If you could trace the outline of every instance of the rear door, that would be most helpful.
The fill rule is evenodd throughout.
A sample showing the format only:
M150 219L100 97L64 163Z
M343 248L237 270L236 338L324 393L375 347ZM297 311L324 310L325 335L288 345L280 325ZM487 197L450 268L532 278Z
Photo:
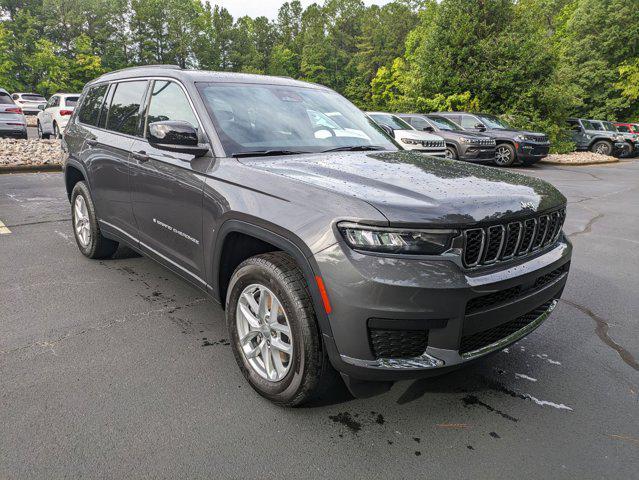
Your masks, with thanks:
M91 190L101 227L107 229L120 236L124 236L130 240L135 240L137 226L133 217L130 194L130 152L140 128L140 112L148 83L148 80L131 80L112 83L107 90L102 85L95 93L92 111L94 125L85 125L88 130L83 149L82 159L87 168L91 185ZM86 100L82 105L78 118L82 124ZM92 92L88 92L88 99Z
M203 287L206 285L203 263L202 236L202 197L204 178L202 174L211 162L211 157L194 158L193 155L171 152L154 148L145 138L139 138L134 141L131 175L133 212L137 223L140 246L179 273L185 274ZM143 124L144 134L148 129L148 124L156 121L177 120L189 122L203 135L201 125L184 88L174 80L154 80L148 96L146 118Z

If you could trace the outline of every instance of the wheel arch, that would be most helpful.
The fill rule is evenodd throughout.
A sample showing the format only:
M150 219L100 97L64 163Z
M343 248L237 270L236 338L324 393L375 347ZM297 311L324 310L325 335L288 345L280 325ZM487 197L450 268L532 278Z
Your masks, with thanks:
M304 245L299 245L300 240L295 241L269 229L243 220L229 219L220 226L215 242L210 275L213 297L225 308L227 290L231 276L239 264L246 259L259 254L271 251L281 251L288 254L293 258L303 274L310 292L316 316L322 333L332 336L328 318L316 280L319 270L312 257L312 252ZM290 236L296 238L294 234Z
M68 162L64 169L64 173L65 183L66 190L69 201L71 200L71 194L76 184L80 181L85 181L89 187L88 181L88 177L84 168L81 164L74 162Z

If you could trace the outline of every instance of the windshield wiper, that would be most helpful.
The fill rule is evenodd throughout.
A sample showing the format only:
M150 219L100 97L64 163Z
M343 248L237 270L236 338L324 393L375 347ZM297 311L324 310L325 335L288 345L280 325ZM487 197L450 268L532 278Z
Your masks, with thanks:
M345 146L328 149L321 152L322 153L332 152L345 151L374 151L385 150L385 148L381 146L371 145L358 145L354 146Z
M239 152L231 154L231 157L235 157L237 158L241 157L264 156L290 155L313 153L306 151L300 151L281 149L279 150L275 149L270 150L263 150L251 151Z

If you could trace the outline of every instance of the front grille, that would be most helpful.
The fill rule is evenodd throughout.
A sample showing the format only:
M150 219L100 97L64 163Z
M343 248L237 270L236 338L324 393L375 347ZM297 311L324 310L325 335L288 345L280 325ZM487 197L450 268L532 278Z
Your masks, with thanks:
M418 357L424 353L428 344L428 330L390 330L369 328L369 340L372 353L376 359L385 358L407 358Z
M422 145L425 147L434 148L445 148L445 142L442 140L443 141L437 140L433 141L422 141Z
M501 304L518 298L532 291L540 289L548 285L560 277L569 270L570 261L554 270L537 278L532 286L525 288L521 285L502 290L474 298L467 303L466 310L466 315L487 309L493 306Z
M547 302L528 313L511 321L505 323L484 331L468 335L462 336L460 347L460 354L463 354L475 351L497 342L522 329L534 321L549 309L554 300Z
M478 144L481 146L496 146L496 144L495 140L488 138L486 139L480 139Z
M528 138L532 141L540 143L544 143L548 142L548 137L544 135L527 135Z
M463 262L466 267L474 267L480 265L487 265L498 261L507 260L516 256L521 256L540 249L555 242L558 238L565 218L565 210L562 209L551 213L537 216L526 220L484 227L473 228L464 230Z

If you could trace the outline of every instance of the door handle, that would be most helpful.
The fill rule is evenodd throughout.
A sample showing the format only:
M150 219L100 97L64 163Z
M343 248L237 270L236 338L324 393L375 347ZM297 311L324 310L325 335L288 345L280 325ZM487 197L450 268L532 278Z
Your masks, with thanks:
M96 146L98 143L98 141L94 139L87 139L86 142L89 146Z
M141 162L145 162L149 160L150 159L149 155L147 155L145 151L140 151L138 152L133 152L132 155L133 158Z

